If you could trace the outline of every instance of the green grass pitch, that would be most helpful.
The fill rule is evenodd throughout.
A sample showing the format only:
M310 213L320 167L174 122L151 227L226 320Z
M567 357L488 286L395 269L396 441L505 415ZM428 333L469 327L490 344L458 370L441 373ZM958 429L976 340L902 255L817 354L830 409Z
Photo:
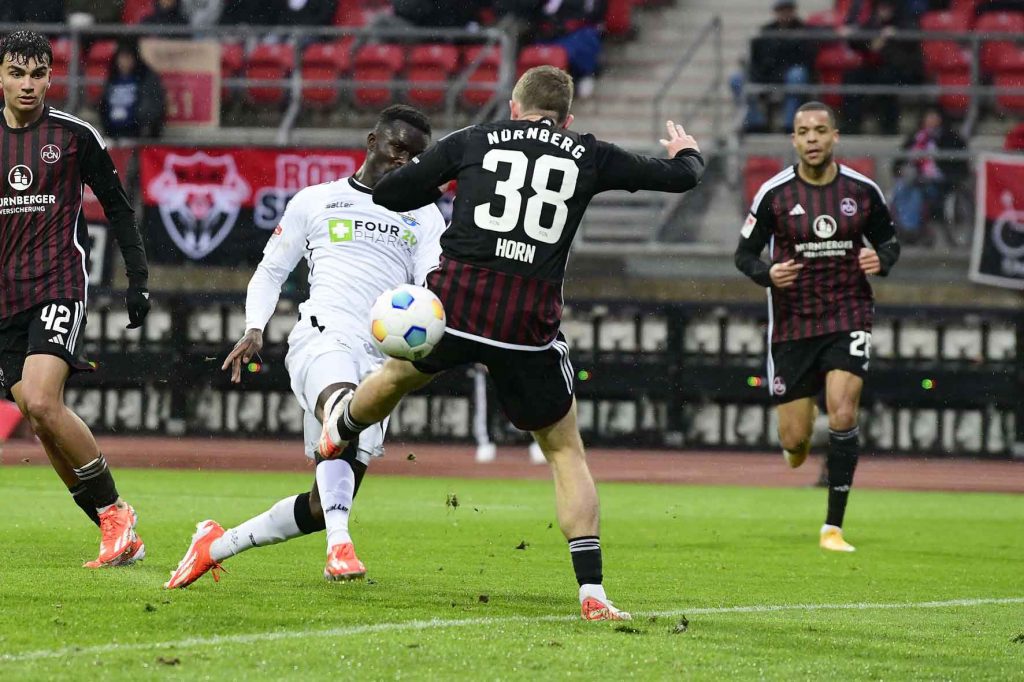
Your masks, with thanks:
M169 592L160 587L186 547L197 520L212 517L229 526L308 486L309 475L118 470L119 489L138 508L149 557L141 566L95 572L78 567L96 554L98 535L47 469L0 467L0 679L329 679L550 679L576 677L603 679L1024 679L1024 507L1021 496L853 491L846 537L859 548L855 555L824 554L816 545L826 494L816 489L713 488L602 484L605 581L610 596L636 617L629 625L580 622L567 547L554 521L552 485L540 482L368 477L357 502L352 529L370 581L332 585L321 579L325 543L322 534L245 553L226 562L229 572L218 585L207 576L188 590ZM447 495L457 495L458 508L446 506Z

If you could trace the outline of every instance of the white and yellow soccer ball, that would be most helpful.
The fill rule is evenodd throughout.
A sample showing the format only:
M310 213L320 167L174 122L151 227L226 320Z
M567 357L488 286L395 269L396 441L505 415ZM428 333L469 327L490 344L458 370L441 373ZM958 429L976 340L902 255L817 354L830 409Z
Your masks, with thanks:
M446 327L445 311L437 296L425 288L412 285L402 285L380 294L371 309L371 334L378 349L388 356L408 360L418 360L428 355L442 338Z

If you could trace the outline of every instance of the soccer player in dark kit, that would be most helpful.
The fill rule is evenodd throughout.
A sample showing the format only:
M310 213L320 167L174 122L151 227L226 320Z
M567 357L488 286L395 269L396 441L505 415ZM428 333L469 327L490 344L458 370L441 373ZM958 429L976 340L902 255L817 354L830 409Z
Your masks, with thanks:
M868 275L886 276L899 257L900 247L882 192L872 180L833 160L833 147L838 141L835 112L825 104L814 102L803 104L795 114L792 140L800 161L764 183L754 199L734 257L738 269L767 290L769 302L768 355L767 359L768 387L777 406L780 439L788 465L796 469L806 460L817 410L816 397L824 387L831 439L826 458L829 492L827 518L819 534L821 548L852 553L855 549L843 538L842 527L847 500L858 459L858 415L860 395L869 366L874 302ZM767 244L770 264L759 257Z
M576 419L572 369L564 336L559 332L562 303L562 287L569 250L586 207L594 194L611 189L684 192L698 185L705 165L693 138L668 121L667 160L640 156L571 130L572 77L555 67L543 66L528 70L514 86L510 120L467 127L447 136L411 162L385 176L374 189L374 200L393 211L409 210L437 199L438 187L455 178L459 184L451 224L441 238L442 254L439 266L427 277L427 285L440 298L447 312L447 333L429 356L415 362L390 359L358 387L326 408L320 455L334 458L359 432L388 415L405 394L428 383L436 373L478 361L487 367L503 409L515 427L531 432L551 466L555 482L557 517L569 547L579 589L581 616L587 620L626 620L629 614L616 608L604 593L598 495L587 465Z
M64 404L64 386L71 373L93 369L80 355L87 306L87 228L82 212L83 182L91 187L105 210L127 266L129 328L138 328L149 311L147 260L131 208L101 135L88 123L44 104L51 77L52 49L43 35L21 30L0 39L0 80L5 100L0 136L0 395L10 393L40 440L51 463L77 503L101 531L99 555L84 566L92 568L125 565L143 558L146 548L134 530L136 512L119 497L111 473L87 425Z

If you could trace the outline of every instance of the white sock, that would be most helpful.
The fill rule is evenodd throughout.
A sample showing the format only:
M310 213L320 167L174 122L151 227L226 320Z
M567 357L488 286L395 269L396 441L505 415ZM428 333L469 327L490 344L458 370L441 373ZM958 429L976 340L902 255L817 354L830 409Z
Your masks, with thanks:
M297 495L278 501L267 511L246 521L239 525L226 531L224 535L211 543L211 557L217 562L255 547L271 545L302 535L296 522L294 509Z
M828 524L824 524L821 528L820 533L824 533L824 532L832 530L841 531L841 527Z
M355 476L351 466L346 460L327 460L319 463L316 468L316 480L326 525L328 550L335 545L352 542L349 532L349 518L354 496L355 484Z
M608 601L602 584L585 584L580 586L579 591L579 599L581 604L588 598L595 598L603 602L607 602Z

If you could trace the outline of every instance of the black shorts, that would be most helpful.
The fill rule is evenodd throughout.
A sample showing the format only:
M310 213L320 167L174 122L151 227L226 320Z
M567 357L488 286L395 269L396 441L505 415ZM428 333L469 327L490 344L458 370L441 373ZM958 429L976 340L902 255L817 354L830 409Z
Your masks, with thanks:
M452 334L447 332L429 356L412 363L420 372L433 374L471 363L480 363L486 366L495 386L497 396L503 411L515 427L524 431L537 431L556 423L570 411L573 399L574 371L569 359L568 346L561 332L549 348L530 351L501 348Z
M803 398L816 396L824 386L826 374L833 370L847 371L863 378L867 375L869 365L871 332L859 330L841 332L791 341L780 342L771 344L768 359L768 386L774 402L780 404Z
M12 387L21 380L25 357L35 354L45 354L59 357L67 363L73 373L94 370L92 366L80 356L86 313L84 301L69 299L59 299L46 302L7 318L0 320L0 396L9 393Z

